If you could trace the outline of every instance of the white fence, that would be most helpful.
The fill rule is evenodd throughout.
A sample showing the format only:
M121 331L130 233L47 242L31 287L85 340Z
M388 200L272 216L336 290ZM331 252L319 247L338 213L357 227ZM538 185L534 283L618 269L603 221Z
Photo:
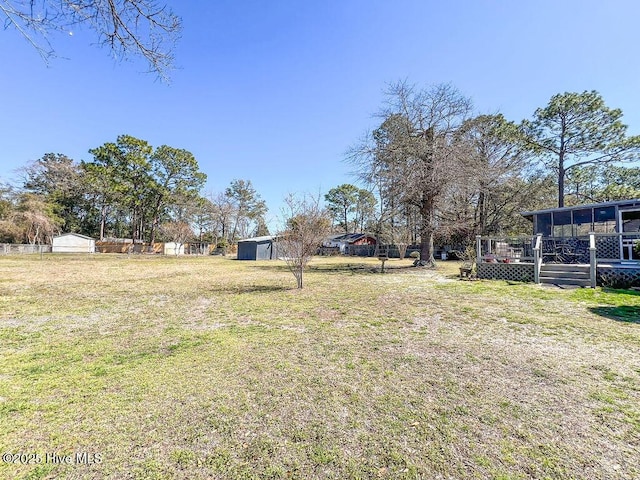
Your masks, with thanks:
M0 244L0 255L25 254L32 254L51 253L51 245L43 245L21 244L6 244Z

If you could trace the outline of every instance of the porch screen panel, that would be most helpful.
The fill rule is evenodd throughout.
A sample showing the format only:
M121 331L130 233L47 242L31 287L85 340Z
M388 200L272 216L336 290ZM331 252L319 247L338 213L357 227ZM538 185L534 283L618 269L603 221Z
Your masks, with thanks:
M622 211L622 232L640 232L640 211Z
M589 234L592 229L593 217L593 212L591 208L585 209L577 210L573 211L573 236L585 236Z
M535 233L537 234L541 234L546 237L551 236L551 213L544 213L542 214L538 214L535 216L536 220L536 224Z
M568 237L572 235L571 220L571 211L563 211L559 212L553 212L553 237Z
M615 209L614 205L609 207L597 208L594 209L594 232L599 233L608 233L615 232Z

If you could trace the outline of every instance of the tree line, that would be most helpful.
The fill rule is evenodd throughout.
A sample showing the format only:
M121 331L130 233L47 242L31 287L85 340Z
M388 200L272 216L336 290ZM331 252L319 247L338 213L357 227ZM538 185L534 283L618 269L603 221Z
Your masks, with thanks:
M50 243L52 237L62 232L75 232L103 240L111 238L127 238L136 242L153 243L159 240L183 242L187 240L215 243L225 245L252 234L268 234L264 217L267 211L266 205L249 180L233 180L225 191L218 194L201 195L206 178L192 153L186 150L164 145L154 148L147 142L129 135L120 135L115 142L108 142L90 151L94 160L77 162L63 154L48 153L22 169L22 185L16 186L4 185L0 187L0 242L41 244Z
M627 136L620 109L609 109L597 92L555 94L546 107L536 110L532 118L515 124L500 114L475 114L470 100L449 84L420 89L402 82L389 86L385 108L378 113L380 124L348 152L348 160L356 167L358 184L341 184L326 192L324 210L334 232L371 232L382 242L399 245L420 244L422 263L433 264L434 244L462 246L471 244L476 235L509 235L531 231L519 212L551 207L640 197L640 168L623 164L639 158L640 136ZM137 242L174 241L201 241L225 246L243 238L268 234L267 206L249 180L234 179L223 192L202 194L206 177L191 152L165 145L155 148L143 140L125 134L90 151L94 160L77 162L62 154L49 153L23 167L21 186L0 185L0 242L49 243L52 236L61 232L75 232L98 238L130 238Z
M388 242L398 244L419 243L422 265L434 265L434 244L470 245L476 235L506 235L531 231L519 212L550 207L640 197L640 169L622 164L640 158L640 136L629 136L620 109L609 109L596 91L553 95L547 106L536 110L532 118L516 123L508 120L501 114L475 114L470 100L450 84L442 84L420 89L403 81L390 86L386 94L385 106L379 113L380 125L365 136L364 140L351 149L349 157L366 189L374 194L375 202L369 201L367 228ZM348 211L357 212L355 196L342 186L340 191L326 197L335 222L345 225Z

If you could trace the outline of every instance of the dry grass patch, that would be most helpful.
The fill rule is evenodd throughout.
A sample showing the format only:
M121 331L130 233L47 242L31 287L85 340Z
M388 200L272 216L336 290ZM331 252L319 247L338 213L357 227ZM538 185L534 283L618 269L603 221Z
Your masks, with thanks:
M321 258L314 260L303 291L294 290L294 279L279 262L240 262L224 258L96 257L0 257L0 341L0 437L2 451L30 453L98 451L104 458L98 465L0 464L0 477L7 478L444 478L621 478L640 477L640 322L615 315L640 307L640 295L611 291L563 290L503 282L456 281L457 263L445 262L437 272L408 268L410 261L388 261L388 274L377 273L380 263L375 259Z

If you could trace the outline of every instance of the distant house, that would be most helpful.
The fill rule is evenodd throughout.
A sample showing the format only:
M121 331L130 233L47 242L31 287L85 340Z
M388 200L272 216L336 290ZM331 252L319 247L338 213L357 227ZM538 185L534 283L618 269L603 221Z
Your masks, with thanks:
M323 242L322 246L330 248L339 248L341 254L352 254L354 249L350 247L361 246L376 246L376 240L373 236L363 233L349 233L347 234L339 234L330 236Z
M259 237L248 238L238 241L238 245L237 260L269 260L277 258L277 243L273 236L263 236Z
M95 239L84 235L73 233L67 233L52 238L52 253L95 253Z

